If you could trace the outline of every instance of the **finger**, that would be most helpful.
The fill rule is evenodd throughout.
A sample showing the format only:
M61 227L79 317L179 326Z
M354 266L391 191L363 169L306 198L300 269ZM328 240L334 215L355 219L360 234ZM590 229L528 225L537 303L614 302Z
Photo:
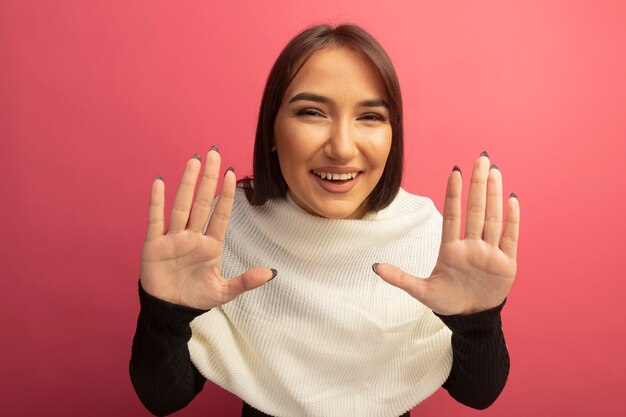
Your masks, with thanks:
M230 217L235 193L236 179L233 168L231 166L225 173L219 198L216 204L205 234L215 239L219 242L223 242L224 237Z
M519 235L520 209L519 202L516 195L512 193L507 202L506 219L502 241L500 248L508 257L515 259L516 257Z
M199 155L194 155L187 163L184 171L181 180L172 208L168 232L178 232L184 230L186 227L191 207L197 179L201 165Z
M393 265L387 264L373 264L373 271L388 283L405 291L418 300L422 302L424 301L428 287L428 280L411 276Z
M254 289L270 281L277 275L277 271L269 268L257 268L248 271L238 277L226 280L227 287L226 292L226 302L230 301L244 292Z
M462 181L460 169L455 165L453 170L448 179L443 215L442 238L442 244L460 239L461 229L462 193Z
M187 227L190 231L197 232L202 231L207 221L216 190L219 177L219 172L221 159L216 147L212 148L207 154L203 175L195 201L194 201Z
M497 247L500 242L500 238L502 231L502 212L503 208L502 197L502 177L501 173L495 164L490 167L487 188L487 197L485 217L485 223L483 233L483 238L487 243Z
M485 216L486 195L487 187L487 182L489 171L489 161L487 153L483 152L480 157L476 159L472 174L468 196L465 238L476 239L482 239Z
M146 240L151 240L163 235L164 231L164 183L160 175L154 181L152 185L149 207L147 233Z

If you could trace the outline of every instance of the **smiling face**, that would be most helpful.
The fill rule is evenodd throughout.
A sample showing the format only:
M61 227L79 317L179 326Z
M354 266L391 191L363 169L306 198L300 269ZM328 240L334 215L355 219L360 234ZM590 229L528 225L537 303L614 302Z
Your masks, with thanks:
M300 70L287 89L278 112L274 126L274 139L282 174L288 186L291 198L305 211L321 217L358 219L365 215L367 198L381 178L391 146L392 132L383 82L375 67L364 57L354 50L343 47L331 47L315 52Z

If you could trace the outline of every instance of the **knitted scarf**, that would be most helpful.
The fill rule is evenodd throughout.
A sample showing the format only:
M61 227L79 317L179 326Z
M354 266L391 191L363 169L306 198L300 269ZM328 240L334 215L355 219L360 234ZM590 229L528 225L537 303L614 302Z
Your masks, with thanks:
M265 413L280 417L309 416L353 416L390 417L402 414L435 392L447 378L452 364L451 332L429 309L405 292L385 282L372 271L373 262L391 263L416 276L429 276L436 262L440 242L442 218L430 199L410 194L402 189L388 207L358 220L341 220L316 217L302 210L291 198L271 200L262 206L251 206L238 187L223 250L223 276L232 278L254 267L270 267L278 270L278 276L270 282L198 317L191 324L193 335L188 345L193 363L204 376Z

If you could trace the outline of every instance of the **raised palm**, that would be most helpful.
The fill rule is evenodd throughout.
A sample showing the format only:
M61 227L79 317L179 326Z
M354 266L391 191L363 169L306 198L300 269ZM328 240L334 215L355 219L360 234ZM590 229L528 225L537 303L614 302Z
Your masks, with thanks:
M232 208L236 182L233 170L228 170L224 177L219 197L204 233L217 187L220 168L220 156L215 147L207 153L204 173L194 202L193 196L201 164L197 156L187 162L172 208L168 229L165 233L164 202L165 184L160 178L154 181L151 192L147 235L142 249L140 281L144 290L153 296L173 303L200 309L209 309L228 302L243 292L257 287L267 282L274 275L269 268L252 269L237 277L226 279L221 275L221 265L222 245Z
M379 264L375 270L384 280L404 290L437 313L442 315L465 314L486 310L502 303L509 293L516 274L516 255L519 231L519 202L513 194L508 200L503 235L502 179L500 171L493 165L490 170L488 155L482 153L474 165L468 199L465 237L461 239L461 202L462 182L460 171L453 170L448 180L443 218L442 239L438 259L430 277L423 279L416 278L389 264Z

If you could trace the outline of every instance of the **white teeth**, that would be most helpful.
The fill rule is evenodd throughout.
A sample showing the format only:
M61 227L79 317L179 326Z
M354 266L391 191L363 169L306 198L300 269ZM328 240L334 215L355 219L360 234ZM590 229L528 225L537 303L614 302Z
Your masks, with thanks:
M329 173L323 172L313 171L314 174L321 177L322 179L335 180L347 180L354 179L358 174L358 172L348 173L338 174L340 173Z

